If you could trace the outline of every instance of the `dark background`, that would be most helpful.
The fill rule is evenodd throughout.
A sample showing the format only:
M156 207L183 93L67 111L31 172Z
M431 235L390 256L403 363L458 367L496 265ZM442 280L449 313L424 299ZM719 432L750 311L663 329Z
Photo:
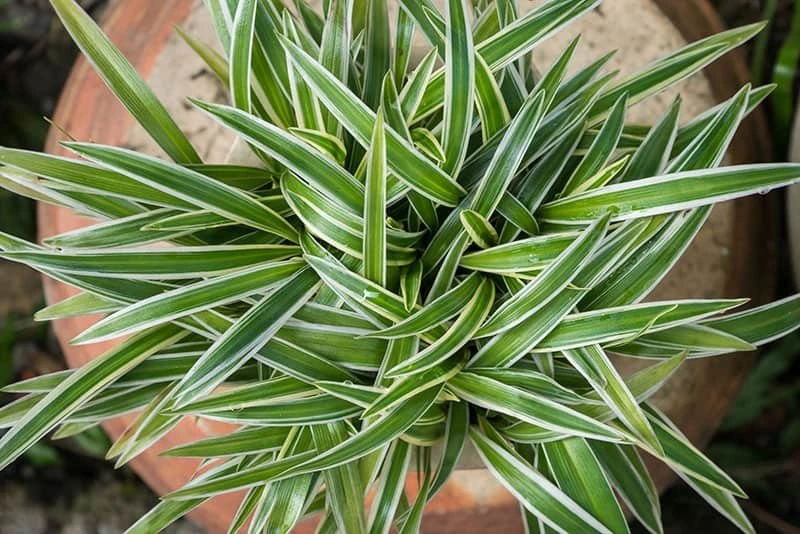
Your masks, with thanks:
M800 532L800 335L796 334L762 351L761 358L708 451L751 495L744 507L759 532ZM157 501L128 468L116 471L102 460L108 441L100 430L75 439L46 442L37 446L0 475L0 533L46 534L66 532L79 534L120 532ZM77 51L53 16L47 0L0 0L0 145L41 149L49 126L44 118L52 115L57 98ZM774 137L773 160L787 160L790 126L795 109L800 38L800 0L713 0L729 27L767 19L771 26L747 51L756 83L778 82L782 89L764 104ZM60 352L46 326L32 322L31 314L43 303L37 275L25 268L0 262L0 385L63 368ZM736 532L686 486L676 485L664 495L663 508L666 532ZM35 235L34 203L0 190L0 229L32 240ZM780 259L779 285L782 296L793 292L788 254ZM83 7L97 17L106 0L81 0ZM180 522L170 531L183 533L198 532L189 522ZM0 404L11 400L8 395L0 394ZM778 250L788 251L785 242Z

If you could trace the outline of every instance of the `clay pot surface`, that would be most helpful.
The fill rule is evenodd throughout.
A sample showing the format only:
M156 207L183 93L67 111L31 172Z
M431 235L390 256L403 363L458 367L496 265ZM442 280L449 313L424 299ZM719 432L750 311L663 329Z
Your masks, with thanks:
M207 162L223 161L233 140L229 133L184 102L187 95L210 101L225 101L225 92L171 29L174 23L206 41L214 41L211 23L200 0L128 0L113 2L103 22L104 30L154 89ZM654 294L652 299L751 296L757 303L770 295L773 268L763 260L774 256L774 244L767 239L776 225L766 199L752 198L720 205L685 256ZM539 65L548 66L574 35L583 34L577 65L581 65L612 48L621 49L608 68L619 68L623 75L691 41L722 30L722 24L706 0L609 0L601 8L539 46L533 55ZM689 362L666 387L656 401L695 443L704 443L718 425L750 364L749 354ZM59 102L54 121L78 139L132 148L157 155L161 152L108 91L83 58L76 64ZM423 527L424 532L523 532L516 502L485 470L457 471L426 511ZM701 75L631 110L629 121L651 122L668 106L678 91L683 95L683 120L730 96L746 82L747 71L739 56L731 53ZM198 461L157 456L173 446L231 430L229 425L187 418L155 445L130 463L135 471L159 494L179 488L194 475ZM768 152L769 140L762 116L757 112L746 121L734 142L731 158L736 163L756 161ZM60 320L53 325L71 367L81 366L114 344L71 346L66 342L97 320L97 316ZM218 497L192 512L191 517L212 532L224 532L241 499L241 492ZM41 205L39 211L40 237L56 235L91 223L61 208ZM74 289L45 278L46 300L56 302L76 293ZM123 433L135 416L126 416L104 423L113 439ZM652 465L657 485L663 489L673 478L664 466ZM48 152L67 154L58 145L62 134L53 130L47 143ZM618 362L624 374L641 366L639 361L628 359ZM539 2L520 1L526 10ZM297 531L311 531L312 525L307 523ZM408 482L413 494L414 475Z

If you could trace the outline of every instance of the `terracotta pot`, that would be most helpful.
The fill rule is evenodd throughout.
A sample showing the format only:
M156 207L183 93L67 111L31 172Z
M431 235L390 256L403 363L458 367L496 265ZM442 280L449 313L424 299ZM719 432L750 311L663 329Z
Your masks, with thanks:
M220 127L205 121L180 98L187 94L207 100L219 100L224 96L198 60L172 35L172 25L179 24L193 33L208 34L210 26L197 0L128 0L111 4L103 23L105 31L150 83L208 161L222 161L230 145L230 137ZM752 296L757 303L770 295L773 269L763 261L776 255L768 238L776 226L767 204L772 200L758 197L720 206L685 258L658 290L658 297L689 297ZM545 65L566 39L580 30L584 35L583 45L591 58L606 50L608 38L616 37L624 47L613 66L628 71L682 44L722 30L721 22L706 0L615 0L606 4L602 11L537 50L534 56ZM744 355L692 362L668 385L658 402L694 442L704 443L718 425L749 366L752 356ZM422 529L427 532L523 532L516 502L485 470L458 471L428 507ZM83 58L75 66L59 102L54 121L77 139L127 146L158 154L157 150L108 91ZM158 457L159 452L176 445L230 430L228 425L187 419L130 464L158 494L174 490L191 478L198 464L192 460ZM707 70L707 81L701 76L684 87L686 95L684 109L693 114L732 94L746 82L747 71L739 56L731 53ZM737 163L761 160L768 152L769 140L762 116L757 112L745 122L733 145L731 157ZM97 318L85 317L57 321L54 327L70 366L77 367L91 360L112 344L70 346L65 342L89 326ZM194 511L190 517L213 532L223 532L239 503L242 494L228 494L215 499ZM89 221L52 206L39 206L39 230L42 238L87 225ZM44 279L48 302L57 302L75 293L72 288ZM107 422L104 427L114 439L119 436L135 417L127 416ZM650 117L669 102L666 96L656 99L649 108L632 110L637 119ZM673 479L663 466L653 465L652 470L660 489ZM57 144L62 135L53 129L46 148L53 153L65 153ZM620 364L629 373L637 362L628 360ZM649 50L650 57L637 57L638 50ZM636 12L636 21L623 15ZM299 531L309 531L312 525L306 524ZM413 475L408 484L414 490Z

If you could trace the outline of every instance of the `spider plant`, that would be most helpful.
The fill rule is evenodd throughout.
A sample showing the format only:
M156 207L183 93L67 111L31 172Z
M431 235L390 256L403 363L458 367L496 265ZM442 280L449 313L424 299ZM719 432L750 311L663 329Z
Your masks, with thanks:
M308 515L322 511L321 532L415 532L424 506L448 480L466 444L472 444L489 470L518 498L529 529L568 532L627 532L623 504L650 532L662 532L657 494L640 452L660 458L715 508L746 532L753 529L735 499L744 496L740 487L687 440L648 400L685 360L753 349L800 326L800 296L740 312L745 299L642 301L692 242L715 204L800 180L800 165L776 164L718 167L739 124L773 89L749 86L690 122L681 123L679 99L654 125L625 124L626 110L696 72L759 32L761 24L738 28L696 42L622 80L604 69L608 55L569 74L577 39L553 64L534 69L529 54L540 42L597 5L597 0L549 0L523 15L513 1L448 0L443 12L427 0L401 0L397 22L391 23L384 0L328 0L324 17L300 0L287 7L276 0L206 0L219 36L219 47L184 36L230 91L230 106L192 100L193 105L237 134L262 163L258 166L205 163L138 74L73 0L51 0L57 14L105 82L164 151L163 159L116 147L76 141L62 143L80 159L0 148L2 184L13 191L93 217L97 224L45 239L44 247L2 234L2 257L24 263L82 292L39 312L40 320L103 312L108 314L72 341L79 344L122 338L116 346L81 368L29 379L6 389L26 395L1 410L0 468L6 466L45 435L70 436L126 412L141 414L108 453L124 465L188 416L234 423L238 431L171 449L170 456L200 458L203 467L185 487L167 496L129 532L156 532L217 494L247 490L229 530L286 532ZM613 367L610 354L652 361L644 370L623 378ZM414 497L405 493L407 470L418 470L422 488ZM410 57L415 33L427 40L429 52L416 62Z

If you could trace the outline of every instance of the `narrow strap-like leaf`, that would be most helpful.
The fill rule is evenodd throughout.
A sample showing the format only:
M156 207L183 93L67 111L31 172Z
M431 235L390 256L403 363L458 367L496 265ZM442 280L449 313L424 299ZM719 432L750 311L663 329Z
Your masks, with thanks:
M503 128L511 119L508 108L496 79L482 56L476 54L475 63L475 91L478 111L480 115L482 137L485 142Z
M231 44L229 70L229 75L232 103L237 108L249 112L251 108L251 60L253 51L254 35L257 7L257 0L244 0L238 3L234 16L231 38Z
M224 274L255 265L286 259L299 253L299 247L288 245L258 245L246 246L181 247L155 251L129 250L85 251L75 254L69 254L53 252L10 252L2 253L2 257L14 261L18 261L41 268L76 274L85 274L94 276L116 278L175 279L187 279Z
M462 208L470 208L485 217L491 216L499 203L504 192L516 173L528 146L532 141L541 120L544 95L540 93L531 97L510 124L505 132L489 167L476 187L462 204ZM430 269L441 261L448 250L452 249L460 234L465 232L460 222L459 214L460 209L452 210L448 219L431 240L423 256L426 269Z
M447 481L455 468L465 445L469 427L469 406L463 402L453 402L449 404L445 433L445 438L435 476L429 490L428 499L433 498Z
M297 309L306 302L317 288L318 278L311 269L304 269L297 273L272 294L264 298L250 309L207 350L184 376L173 394L179 406L184 405L211 391L242 364L251 354L263 347Z
M406 476L411 454L410 446L404 440L395 440L392 444L380 476L376 490L374 502L370 510L369 529L369 534L388 534L390 530L401 496L404 492Z
M680 97L676 99L668 111L652 128L629 162L622 177L621 181L632 181L660 174L664 171L671 154L675 139L677 135L681 104Z
M452 176L456 176L464 160L468 146L467 141L472 124L472 117L474 108L475 74L475 66L474 53L467 11L464 0L448 0L446 11L447 15L445 49L445 82L443 135L442 144L445 155L443 169Z
M632 432L657 450L661 447L655 434L644 413L639 406L634 396L630 391L606 354L600 347L595 345L576 349L567 350L563 352L567 359L584 377L603 400Z
M449 380L448 388L453 389L461 398L479 406L567 435L572 435L607 441L618 441L622 438L617 431L568 407L541 396L512 387L484 376L469 372L462 372Z
M411 375L396 380L387 390L371 401L369 405L362 415L363 418L368 418L379 413L392 409L396 405L416 396L445 382L461 370L463 366L463 359L453 358L433 367Z
M595 106L590 121L594 123L603 119L615 101L626 92L629 96L629 105L632 105L655 93L659 92L698 71L724 54L751 38L763 29L765 23L758 23L722 32L690 44L650 65L616 84L613 88L607 90Z
M563 188L562 195L567 196L587 189L585 183L593 176L599 172L605 167L615 150L623 129L628 96L624 93L615 103L597 136L594 142L585 155L578 166L569 178Z
M800 181L800 164L755 164L670 174L663 176L612 185L554 201L543 206L538 213L544 220L569 224L585 224L606 210L612 212L614 221L661 214L707 205L737 198L759 192L764 193L774 188L790 185Z
M567 439L541 444L551 474L561 490L605 525L611 532L624 533L629 532L628 526L614 493L597 458L586 440L581 438L571 438Z
M177 197L246 225L279 235L293 241L297 241L297 232L285 219L267 207L259 203L240 190L221 183L197 172L125 149L82 143L68 143L69 147L84 156L148 185L160 188Z
M470 430L471 438L488 469L495 475L502 484L518 498L523 506L548 525L562 532L599 532L608 533L612 532L545 477L526 462L517 454L493 440L473 426Z
M364 207L364 238L363 243L364 273L366 278L382 286L386 286L386 179L387 175L386 162L386 150L383 114L379 109L375 123L370 150L368 157ZM374 5L371 9L377 9Z
M361 144L368 146L370 137L374 128L375 114L344 85L304 52L290 42L283 43L297 68L303 73L308 83L315 87L319 97L327 107ZM463 194L463 190L437 167L430 163L396 133L390 128L386 128L387 163L400 179L431 199L446 205L455 205Z
M282 427L257 427L255 428L248 428L220 436L214 436L175 447L169 449L162 454L166 456L210 458L251 454L273 450L281 447L287 437L289 429Z
M754 345L759 346L784 336L800 328L800 293L775 302L718 318L713 318L702 322L703 325L732 334Z
M179 163L199 163L200 159L185 135L170 116L162 104L129 62L111 42L91 18L74 0L51 0L51 4L75 42L95 67L97 72L108 86L142 126L173 160Z
M615 444L605 442L593 441L590 445L614 486L616 491L637 519L653 534L661 534L663 530L661 519L661 512L658 493L644 463L634 446Z
M336 523L341 532L366 532L366 527L362 495L363 495L357 464L351 462L329 469L323 473L326 483L327 494ZM330 450L345 441L348 437L345 424L340 422L323 425L316 425L311 428L315 446L318 451Z
M264 291L281 283L304 267L301 261L289 261L237 271L230 274L163 292L159 292L148 298L144 298L96 323L72 341L78 343L85 343L108 339L132 333L147 327L171 321L207 309L235 301L260 291Z
M7 432L0 438L0 466L5 467L22 454L49 431L87 400L163 347L168 346L185 336L188 333L175 326L168 325L163 327L151 330L129 339L83 366L49 393Z
M469 342L481 324L489 313L494 302L495 292L495 286L491 281L484 279L470 300L460 313L458 318L443 336L413 357L392 369L387 371L387 376L395 377L410 374L415 374L430 368L451 357Z
M457 286L438 298L430 302L416 312L410 315L403 320L392 326L382 330L367 335L371 337L377 337L398 338L422 333L438 325L459 313L473 297L481 282L480 276L472 274Z
M336 446L326 451L305 453L289 457L267 465L242 470L238 473L222 477L212 481L189 484L182 489L167 495L169 499L186 500L244 488L290 476L332 468L364 456L390 442L407 430L425 413L435 400L442 388L434 388L408 401L380 418L365 429Z
M608 225L609 216L607 215L596 221L540 274L536 278L498 308L476 334L477 337L490 336L513 327L532 315L567 286L589 260L606 232Z
M364 47L364 66L362 100L372 109L377 109L380 100L381 88L385 77L391 70L391 35L389 27L389 15L386 2L379 0L368 0L367 5L367 14L366 35Z
M215 104L205 104L196 102L197 106L206 111L222 123L285 165L298 175L318 187L333 199L337 200L344 206L350 208L355 214L360 214L364 196L363 186L344 169L340 166L309 147L284 131L254 116L229 107Z
M467 269L498 274L509 274L540 270L546 266L573 243L580 234L572 232L546 234L526 239L522 239L483 250L469 253L462 256L460 265Z

